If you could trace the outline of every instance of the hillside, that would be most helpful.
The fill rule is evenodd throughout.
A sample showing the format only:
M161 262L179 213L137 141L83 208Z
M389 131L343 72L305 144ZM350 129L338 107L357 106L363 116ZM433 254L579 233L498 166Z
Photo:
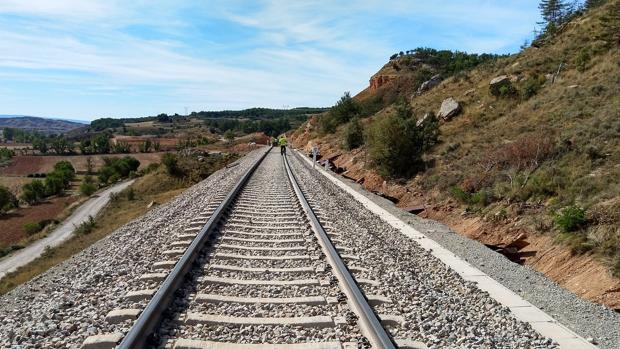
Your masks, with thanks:
M0 117L0 129L7 128L13 128L31 131L36 131L36 132L48 135L53 134L60 134L83 127L84 127L84 124L66 120L61 120L28 116L9 116L7 117Z
M335 117L334 111L312 119L293 133L293 144L308 151L314 143L320 148L322 159L330 159L336 171L395 202L399 207L411 209L424 217L444 222L460 233L480 241L516 262L531 266L582 297L620 309L620 119L617 114L620 109L620 73L618 37L620 1L608 1L604 5L575 16L531 46L518 53L505 57L488 57L455 70L446 69L448 63L432 64L437 60L419 54L421 50L396 55L370 79L369 86L351 100L358 106L349 108L360 121L365 138L353 147L343 141L353 132L352 121L344 123L332 131L325 128L325 121ZM420 159L412 158L407 175L386 171L386 163L376 160L383 150L401 146L400 132L392 133L383 138L383 148L372 142L382 126L404 115L419 121L435 119L432 112L438 115L439 135L436 142L415 144L425 151ZM456 55L445 62L469 62Z

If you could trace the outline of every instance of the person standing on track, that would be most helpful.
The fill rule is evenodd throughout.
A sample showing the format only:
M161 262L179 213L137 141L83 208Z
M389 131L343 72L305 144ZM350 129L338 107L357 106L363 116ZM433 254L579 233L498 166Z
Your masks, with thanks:
M285 155L286 154L286 150L287 142L286 138L283 134L283 136L280 136L279 140L278 138L278 145L280 146L281 154L281 155Z

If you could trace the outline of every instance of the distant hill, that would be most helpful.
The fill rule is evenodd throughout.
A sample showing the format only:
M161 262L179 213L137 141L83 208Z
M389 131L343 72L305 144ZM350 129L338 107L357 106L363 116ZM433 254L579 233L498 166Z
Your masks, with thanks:
M39 132L45 134L58 134L63 133L80 128L86 125L83 123L66 120L62 120L28 116L4 115L0 115L0 129L7 128L15 128Z

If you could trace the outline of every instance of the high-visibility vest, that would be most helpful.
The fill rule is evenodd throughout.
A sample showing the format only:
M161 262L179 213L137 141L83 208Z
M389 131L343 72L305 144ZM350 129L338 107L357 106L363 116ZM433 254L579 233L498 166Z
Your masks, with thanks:
M278 142L279 145L281 146L285 146L287 145L287 141L286 138L282 137L281 137Z

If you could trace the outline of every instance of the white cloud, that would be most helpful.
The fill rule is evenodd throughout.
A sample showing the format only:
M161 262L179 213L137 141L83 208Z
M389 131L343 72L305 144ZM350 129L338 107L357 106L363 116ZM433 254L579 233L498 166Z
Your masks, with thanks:
M486 51L504 48L520 37L507 35L511 28L500 28L503 35L494 35L498 23L527 27L524 14L497 3L479 0L475 2L481 8L449 0L440 6L433 2L397 2L386 7L383 2L367 0L358 2L294 1L269 0L247 9L247 3L232 0L201 2L182 0L173 3L159 0L120 1L50 0L5 0L0 2L0 76L14 93L0 98L0 105L7 106L16 95L29 98L15 86L25 82L40 83L58 91L69 100L85 95L123 98L131 94L143 99L153 97L157 108L171 101L191 105L194 109L294 105L330 105L345 90L359 91L366 86L369 76L375 72L392 52L419 46L415 39L429 33L391 33L390 20L403 24L423 18L433 18L444 32L441 42L452 48ZM252 30L253 34L242 42L223 42L195 36L200 34L199 23L226 20ZM156 40L128 34L125 27L132 25L148 26L165 35ZM489 36L469 36L457 27L467 28L473 25L488 28ZM227 58L213 54L210 49L223 49L230 49ZM60 101L46 101L43 94L40 103L58 106ZM130 115L147 114L134 105ZM115 111L123 108L101 104L100 108ZM405 39L410 47L399 47ZM392 40L397 34L402 41Z

